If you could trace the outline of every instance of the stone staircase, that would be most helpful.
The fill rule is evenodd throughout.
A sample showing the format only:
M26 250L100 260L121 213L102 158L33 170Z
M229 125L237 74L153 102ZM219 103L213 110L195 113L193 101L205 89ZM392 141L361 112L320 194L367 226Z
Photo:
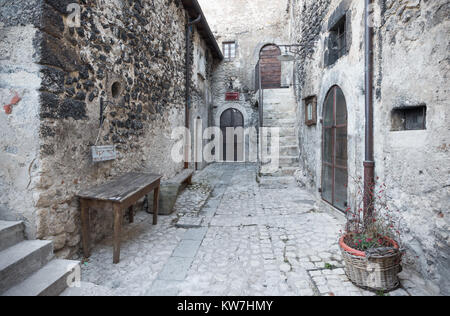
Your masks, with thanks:
M57 296L67 288L67 279L75 270L79 263L75 261L65 260L58 260L53 258L53 245L51 241L29 240L24 240L24 227L22 222L12 222L0 221L0 296Z
M280 140L279 144L280 148L279 168L273 170L270 166L270 160L263 157L259 175L259 181L261 186L272 187L285 187L295 184L295 179L293 175L298 168L299 160L299 150L298 139L296 129L296 103L293 90L291 88L287 89L270 89L264 90L264 110L263 123L265 127L280 127Z

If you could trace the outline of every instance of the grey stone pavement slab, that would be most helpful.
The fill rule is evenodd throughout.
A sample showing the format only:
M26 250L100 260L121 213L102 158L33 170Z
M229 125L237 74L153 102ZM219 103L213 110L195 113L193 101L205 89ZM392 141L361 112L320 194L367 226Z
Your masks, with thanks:
M106 239L96 246L90 259L82 267L82 289L68 289L63 295L96 295L96 291L110 295L124 295L243 296L255 296L259 295L278 296L290 295L299 296L376 295L353 286L346 277L337 240L344 223L343 216L316 208L316 199L308 192L297 187L270 189L260 187L256 180L257 166L250 164L213 164L194 176L194 185L185 190L177 200L175 214L162 217L158 226L151 226L151 218L144 212L138 213L134 224L125 224L121 260L118 265L112 265L112 239ZM421 281L405 270L401 275L405 287L389 294L393 296L427 294L423 289ZM336 267L332 270L324 269L327 264ZM183 226L183 221L197 224Z

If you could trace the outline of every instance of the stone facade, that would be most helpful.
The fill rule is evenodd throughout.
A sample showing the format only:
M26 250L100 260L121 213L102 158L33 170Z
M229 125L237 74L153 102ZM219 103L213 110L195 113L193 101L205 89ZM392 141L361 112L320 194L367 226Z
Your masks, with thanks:
M446 81L449 71L448 55L449 19L449 1L403 1L375 1L374 19L375 25L375 110L374 124L376 176L388 186L393 208L401 213L404 225L404 244L408 247L405 262L412 266L430 281L430 287L444 294L449 294L448 281L450 277L448 268L449 244L448 228L449 220L449 182L448 128L449 108L445 101L448 95ZM333 85L338 85L343 91L346 99L348 114L348 153L349 175L354 178L362 175L364 155L364 98L364 1L303 0L291 2L291 41L302 45L300 60L295 64L298 102L299 140L301 146L299 180L320 198L322 171L322 127L323 107L326 94ZM395 131L393 124L394 110L426 105L426 130ZM332 65L327 64L328 47L327 42L332 24L342 16L346 16L347 52ZM318 124L311 127L304 125L304 108L301 100L315 94L318 100ZM349 197L355 191L350 182Z
M238 110L243 114L245 127L255 127L259 125L258 110L255 96L255 67L259 59L260 50L267 44L285 44L288 39L287 34L288 0L270 2L265 0L239 0L219 1L199 0L207 17L217 41L221 45L225 42L236 42L236 57L231 60L226 60L219 64L213 75L213 83L212 90L214 103L213 120L213 126L220 126L220 118L222 113L228 109L233 108ZM226 92L239 92L239 100L233 101L225 101ZM283 85L289 85L292 74L288 69L283 69Z
M67 257L78 251L81 235L77 191L131 170L153 171L171 179L184 166L169 159L175 140L170 137L174 128L185 126L185 105L190 103L188 120L193 138L209 126L219 126L221 114L232 107L243 114L245 127L259 126L259 107L255 82L255 69L261 49L266 45L299 44L297 61L282 63L281 84L296 100L295 137L300 149L297 182L321 202L322 180L324 102L331 87L338 86L345 96L348 123L347 148L349 184L347 191L348 203L354 205L355 184L350 180L363 175L365 144L365 110L364 1L348 0L233 0L221 1L199 0L219 44L236 42L236 57L222 62L214 39L205 38L205 18L193 26L191 51L186 52L187 23L198 17L185 7L194 0L165 0L143 1L119 0L3 0L0 9L0 119L1 126L0 153L0 219L25 221L29 238L52 239L58 256ZM400 212L403 223L403 243L407 249L404 262L427 279L426 287L435 293L450 294L449 191L450 142L448 97L450 8L449 0L375 0L372 16L375 27L375 68L374 133L375 169L377 181L387 183L392 210ZM92 239L98 241L110 233L113 216L103 210L92 210ZM95 144L116 146L118 158L110 162L92 163L89 148ZM419 129L407 130L406 113L418 109L427 114L425 124ZM306 124L304 98L317 98L317 124ZM67 6L72 3L80 5L80 26L73 26L72 15L67 13ZM226 92L239 92L239 101L225 101ZM207 162L190 163L191 168L203 169ZM331 209L338 218L340 213L325 202L319 207ZM192 66L186 76L185 70L187 57ZM187 77L192 82L186 94Z
M2 104L7 104L17 91L22 100L14 107L11 114L2 113L1 168L0 189L2 217L26 220L29 238L52 239L58 257L67 257L77 251L80 241L79 201L74 197L80 189L104 182L110 178L131 170L149 171L162 174L166 180L182 170L183 165L170 159L174 142L170 135L175 128L185 126L186 46L187 13L182 1L162 0L148 2L119 0L107 1L76 1L28 0L19 7L16 1L8 1L0 10L1 33L0 84ZM207 123L209 101L207 97L214 59L210 46L194 27L191 60L192 89L196 94L190 120L200 117ZM92 240L99 240L110 233L112 225L111 211L92 210ZM115 145L119 157L110 162L93 163L90 154L90 147L94 145ZM66 7L73 2L80 7L80 25L75 25ZM202 71L202 79L196 79Z

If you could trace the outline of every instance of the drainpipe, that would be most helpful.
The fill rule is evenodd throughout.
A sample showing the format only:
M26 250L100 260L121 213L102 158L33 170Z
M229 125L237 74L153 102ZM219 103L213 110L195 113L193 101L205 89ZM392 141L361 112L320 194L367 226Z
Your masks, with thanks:
M185 99L186 104L185 107L185 126L188 131L190 127L190 122L189 118L190 116L189 111L191 107L191 93L190 89L191 87L191 62L190 58L191 44L192 46L191 40L192 30L194 25L200 22L202 18L201 14L194 20L190 20L190 19L187 13L186 18L188 22L186 29L186 65L185 74L186 78ZM190 144L185 144L185 159L184 168L187 169L189 168L189 158L188 156L189 152L188 147L189 149Z
M373 0L365 0L365 150L364 173L364 219L366 228L373 216L374 206L374 171L375 167L374 156L373 113L373 91L374 69L374 31L370 21L373 20L371 16L373 13Z

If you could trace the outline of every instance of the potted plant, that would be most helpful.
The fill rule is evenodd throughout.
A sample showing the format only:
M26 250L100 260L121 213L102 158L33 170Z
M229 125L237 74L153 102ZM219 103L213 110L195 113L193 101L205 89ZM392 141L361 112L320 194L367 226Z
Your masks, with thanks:
M400 246L400 217L389 209L385 183L379 185L369 184L371 198L364 204L364 192L360 177L355 182L354 207L349 207L346 211L347 222L345 230L340 239L339 243L345 264L345 271L351 282L357 286L368 290L388 292L399 287L398 273L402 271L401 263L402 253Z

